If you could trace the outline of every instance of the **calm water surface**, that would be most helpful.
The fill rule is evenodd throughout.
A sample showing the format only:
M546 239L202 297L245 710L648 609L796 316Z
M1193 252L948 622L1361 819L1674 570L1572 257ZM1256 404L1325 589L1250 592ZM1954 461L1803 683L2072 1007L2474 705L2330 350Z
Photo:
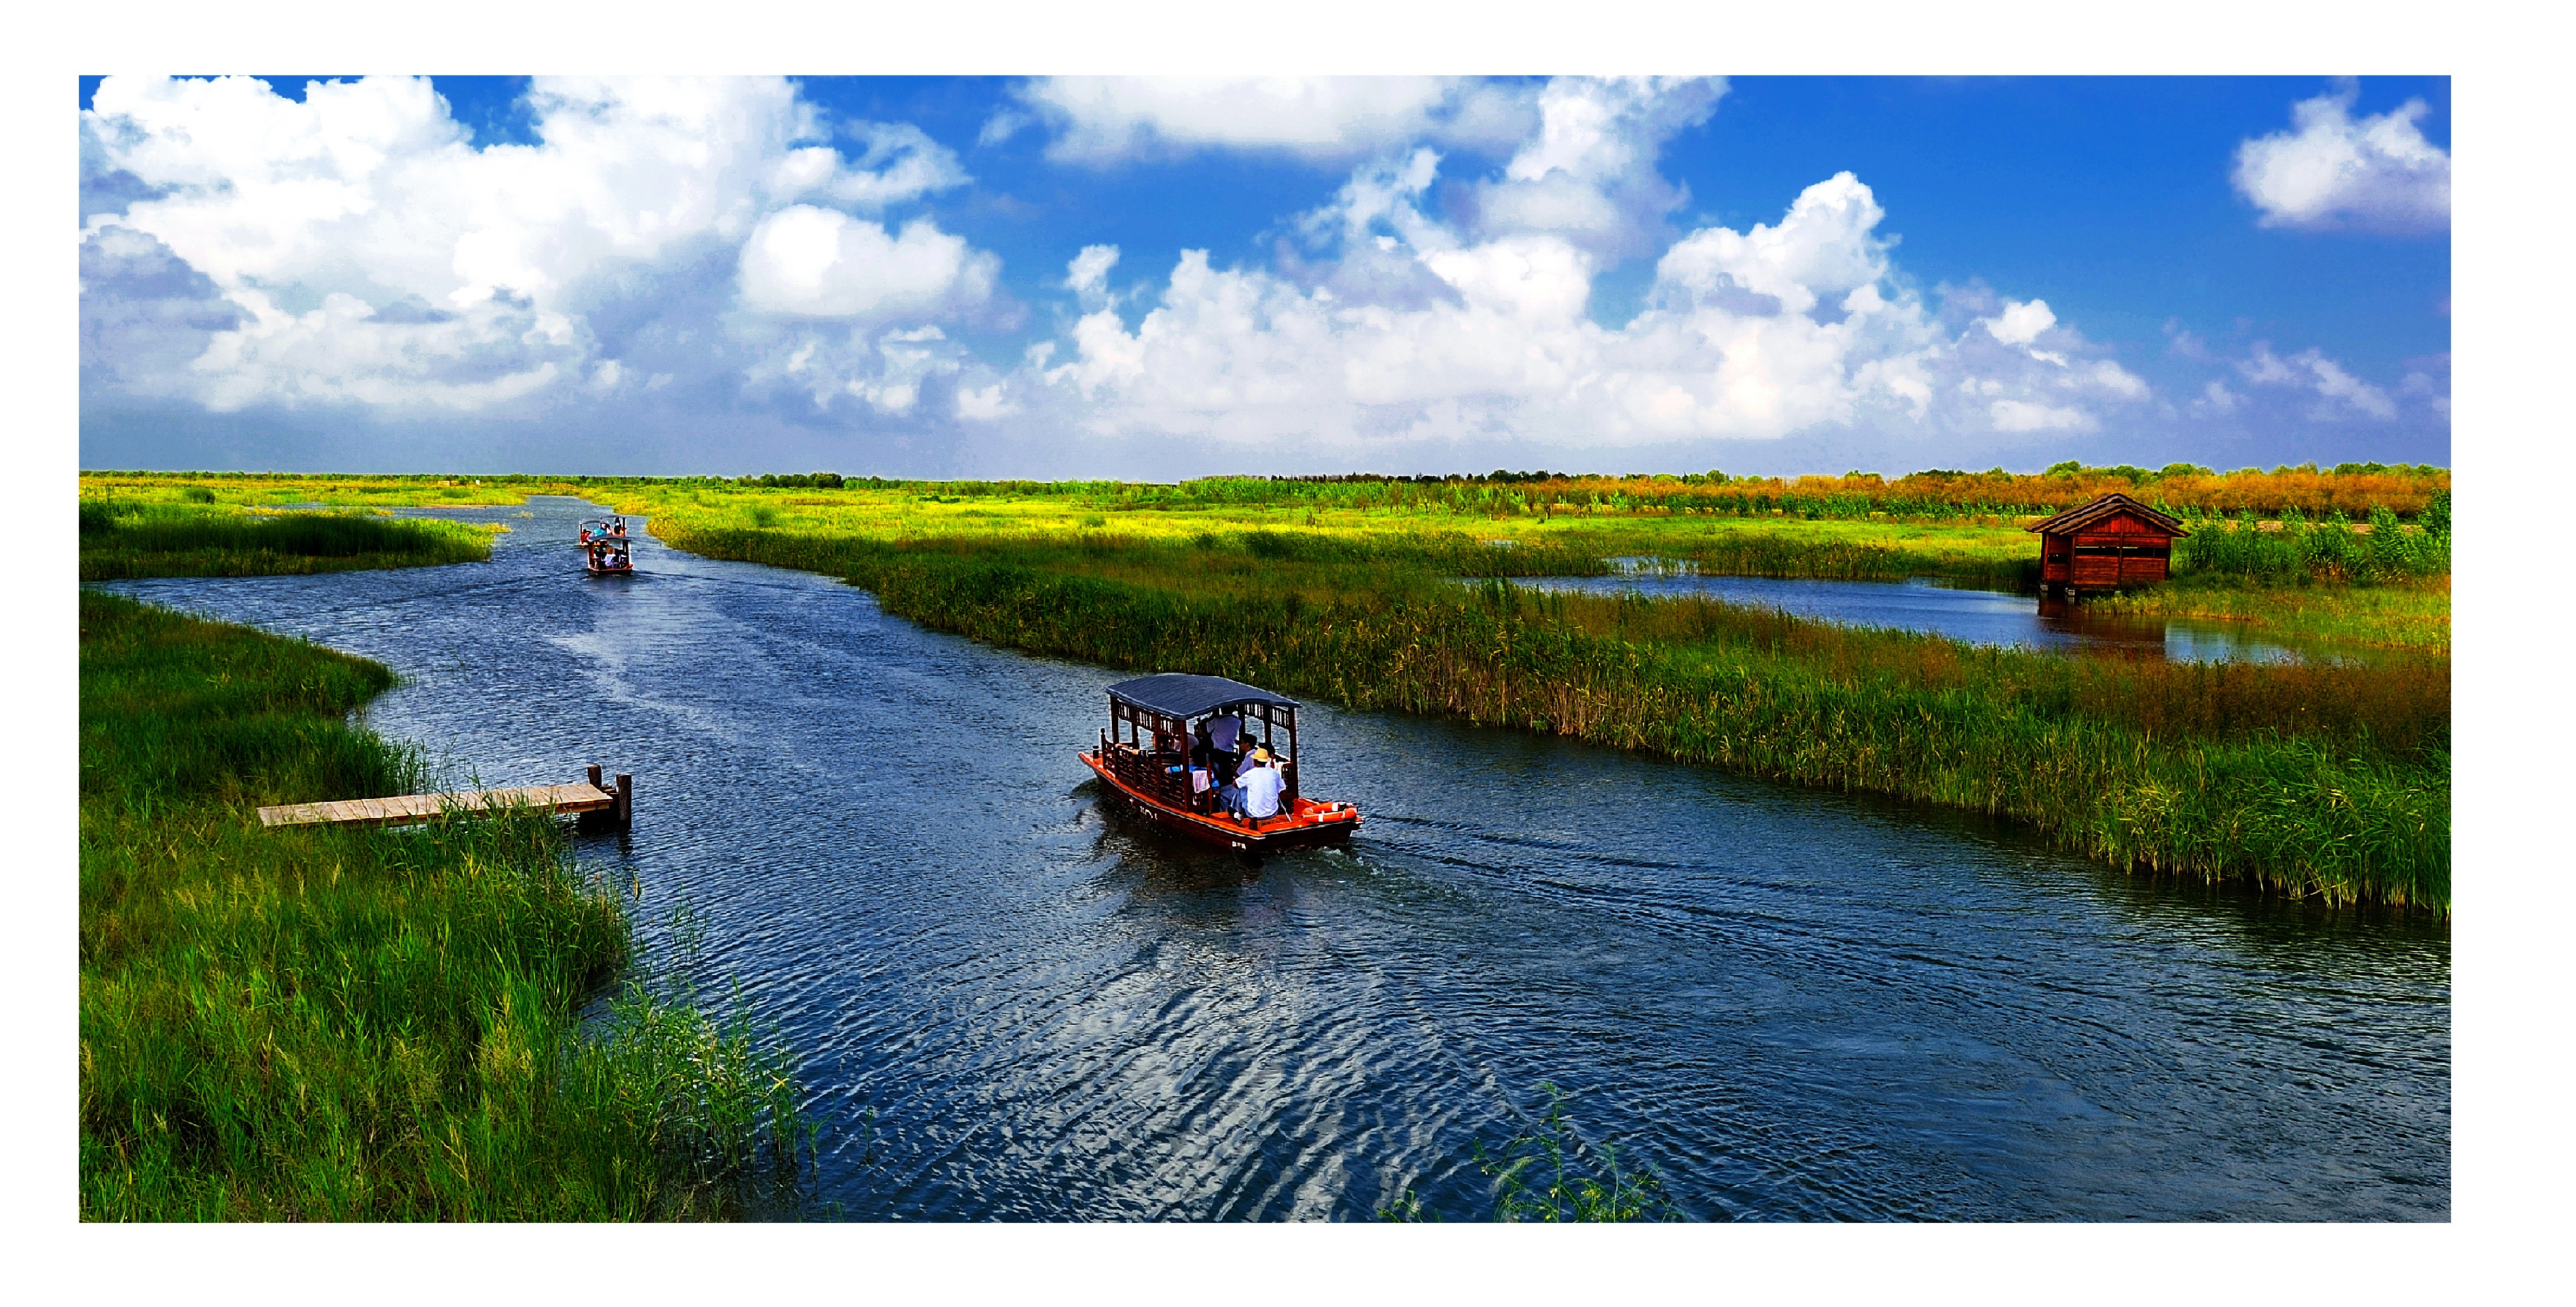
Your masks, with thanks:
M732 980L798 1051L825 1137L816 1213L875 1219L1361 1219L1408 1185L1453 1219L1491 1210L1468 1148L1517 1132L1549 1079L1571 1092L1577 1126L1661 1167L1689 1215L1714 1219L2448 1219L2450 948L2444 929L2130 881L1970 818L1796 789L1529 736L1314 706L1301 724L1316 794L1358 801L1369 821L1348 852L1216 856L1107 816L1073 750L1094 737L1113 672L988 648L885 616L866 594L826 579L637 546L639 577L587 579L570 544L582 504L541 499L529 508L442 513L512 523L491 564L394 573L126 583L117 589L374 656L413 679L372 706L369 722L497 785L571 780L589 760L639 777L634 830L581 840L584 859L642 880L648 941L685 899L705 923L704 980Z
M1539 589L1600 593L1632 591L1654 597L1697 596L1781 610L1800 616L1848 624L1925 631L1972 643L2182 661L2288 662L2372 657L2374 652L2358 646L2253 635L2243 624L2194 619L2114 617L2088 611L2085 604L2044 603L2032 594L1959 587L1928 577L1888 583L1644 572L1598 577L1526 578L1515 583Z

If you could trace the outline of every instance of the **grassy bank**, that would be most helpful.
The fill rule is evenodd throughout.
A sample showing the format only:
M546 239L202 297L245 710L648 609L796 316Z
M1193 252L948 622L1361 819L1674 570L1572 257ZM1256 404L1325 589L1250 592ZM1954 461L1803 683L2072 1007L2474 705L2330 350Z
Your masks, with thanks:
M79 563L81 581L173 576L235 576L293 574L489 561L492 540L488 530L452 522L324 512L250 513L219 506L85 498L79 508Z
M574 479L538 476L483 477L423 475L122 471L84 470L79 480L82 497L148 504L188 504L278 508L323 505L348 507L481 506L519 504L531 493L579 493Z
M1346 704L1530 729L1820 786L1968 808L2022 820L2068 848L2124 865L2201 878L2237 879L2332 902L2370 901L2448 909L2448 662L2306 667L2132 663L1973 647L1923 635L1846 628L1712 602L1528 593L1502 584L1466 594L1396 557L1342 563L1340 573L1241 566L1235 544L1216 539L1187 562L1146 550L1151 564L1117 568L1118 541L1094 539L1087 564L1054 568L1037 545L1002 540L888 543L784 530L702 526L667 515L653 529L692 551L844 576L876 593L888 610L925 624L1018 648L1123 668L1205 670Z
M2374 511L2366 522L2354 523L2338 512L2316 522L2294 510L2275 521L2264 521L2247 512L2233 518L2187 514L2182 518L2189 533L2176 543L2173 564L2178 575L2276 585L2320 582L2372 584L2413 581L2450 575L2452 543L2447 493L2415 524L2402 523L2385 508Z
M2183 576L2167 585L2088 599L2085 604L2094 611L2144 617L2187 617L2247 623L2248 627L2296 639L2317 639L2404 649L2448 656L2451 636L2450 578L2443 576L2373 585L2254 583L2225 577Z
M552 818L451 822L404 830L260 830L250 814L259 804L416 791L425 783L416 758L346 721L346 713L393 683L385 668L317 647L85 591L80 604L80 1208L84 1219L617 1219L726 1216L793 1177L802 1128L788 1071L743 1019L713 1020L633 967L623 899L578 871ZM579 1006L624 977L610 1010L585 1027Z

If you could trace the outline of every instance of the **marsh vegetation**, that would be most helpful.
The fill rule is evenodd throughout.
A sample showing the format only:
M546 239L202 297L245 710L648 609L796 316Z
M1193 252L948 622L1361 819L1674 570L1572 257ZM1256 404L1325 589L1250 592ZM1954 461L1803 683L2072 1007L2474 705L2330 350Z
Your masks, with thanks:
M1617 1223L1684 1220L1687 1216L1673 1203L1662 1175L1652 1165L1623 1161L1616 1141L1589 1142L1582 1138L1566 1108L1569 1096L1552 1083L1540 1082L1548 1104L1524 1130L1497 1144L1478 1143L1471 1149L1476 1167L1493 1185L1492 1220L1510 1223ZM1404 1222L1436 1221L1442 1218L1409 1189L1375 1213L1380 1220Z
M184 498L175 503L84 497L79 506L79 575L82 582L162 576L250 576L435 565L489 560L490 532L458 523L422 519L395 519L362 513L245 511Z
M348 722L348 713L393 683L384 667L303 643L85 591L80 600L80 1209L84 1219L618 1219L727 1216L792 1190L811 1140L790 1065L745 1013L708 1014L673 973L634 955L623 896L576 864L566 834L546 816L444 821L404 830L258 828L250 813L261 804L421 790L421 759Z

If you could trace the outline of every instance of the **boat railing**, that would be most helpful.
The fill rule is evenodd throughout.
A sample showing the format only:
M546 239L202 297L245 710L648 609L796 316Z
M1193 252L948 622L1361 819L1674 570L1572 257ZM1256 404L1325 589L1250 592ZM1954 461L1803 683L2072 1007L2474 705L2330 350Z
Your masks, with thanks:
M1116 779L1142 794L1172 807L1213 814L1221 804L1212 772L1209 789L1197 791L1190 773L1193 766L1205 767L1204 760L1193 761L1174 751L1143 749L1132 743L1110 740L1105 731L1100 734L1098 756ZM1298 797L1296 762L1293 758L1279 757L1274 760L1286 782L1281 797L1283 810L1292 809Z

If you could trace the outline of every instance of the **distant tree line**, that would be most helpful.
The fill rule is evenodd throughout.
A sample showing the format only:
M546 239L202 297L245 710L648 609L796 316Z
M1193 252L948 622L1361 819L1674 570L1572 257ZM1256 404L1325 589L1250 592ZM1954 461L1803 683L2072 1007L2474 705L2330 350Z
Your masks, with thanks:
M1105 511L1267 504L1313 508L1398 509L1502 518L1527 515L1648 513L1843 519L1879 517L1940 521L2013 519L2054 513L2109 491L2125 492L2167 512L2347 514L2358 521L2383 508L2414 524L2439 498L2446 521L2449 470L2426 464L2341 463L2324 470L2313 462L2224 472L2181 461L2153 469L2131 465L2091 466L2069 459L2035 474L1932 468L1894 477L1855 469L1839 475L1757 476L1722 472L1601 474L1497 469L1489 473L1214 476L1175 483L1017 480L962 481L850 476L834 472L682 477L490 475L485 483L584 487L635 484L773 489L907 491L951 502L965 497L1062 496ZM325 474L96 474L102 475L308 479ZM454 483L449 477L355 475L349 480Z

